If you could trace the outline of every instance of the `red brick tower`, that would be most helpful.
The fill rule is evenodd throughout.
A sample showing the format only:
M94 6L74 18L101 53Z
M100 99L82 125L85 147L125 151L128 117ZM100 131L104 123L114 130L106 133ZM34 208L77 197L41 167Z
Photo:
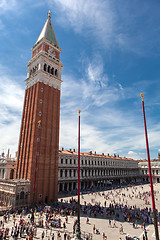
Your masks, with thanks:
M43 202L57 199L58 185L58 160L59 138L60 105L61 72L63 66L60 60L60 50L51 20L50 13L49 11L46 22L35 44L32 49L32 57L28 64L28 72L26 82L26 88L23 111L17 156L16 173L15 177L19 179L29 179L31 182L31 190L30 194L31 198L31 204L33 201L33 196L35 191L35 202Z

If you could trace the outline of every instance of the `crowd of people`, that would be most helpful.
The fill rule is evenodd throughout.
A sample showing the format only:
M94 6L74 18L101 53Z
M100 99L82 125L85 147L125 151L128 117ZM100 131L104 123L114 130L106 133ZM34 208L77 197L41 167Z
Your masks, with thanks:
M67 200L63 199L48 206L40 204L33 209L26 208L17 210L13 210L3 211L3 218L0 222L0 240L9 238L12 239L24 238L30 240L37 236L37 232L41 229L41 235L39 235L41 239L63 240L72 239L76 235L77 223L77 198L71 197ZM146 225L153 223L153 217L151 208L148 204L145 208L140 208L135 205L128 205L128 199L140 199L143 201L149 201L150 193L143 190L141 186L141 191L135 186L130 186L128 187L123 187L105 192L87 192L91 199L88 201L86 195L81 195L81 216L86 217L86 224L90 224L90 218L95 219L99 217L108 220L108 226L112 228L119 228L120 240L126 239L124 240L138 239L138 237L131 236L124 232L123 222L131 222L135 230L139 225L144 232L143 236L143 240L148 240ZM84 239L93 239L95 234L99 235L99 239L108 240L107 234L104 230L101 234L95 222L93 225L93 236L90 234L86 234ZM72 229L72 231L68 231L67 226L69 218L74 218ZM12 225L9 229L8 225L9 220ZM159 214L158 219L159 221Z

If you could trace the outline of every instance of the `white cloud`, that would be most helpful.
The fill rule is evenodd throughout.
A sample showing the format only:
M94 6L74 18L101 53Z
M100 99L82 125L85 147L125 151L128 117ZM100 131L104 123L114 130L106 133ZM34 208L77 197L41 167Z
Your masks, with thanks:
M94 41L94 49L99 48L108 50L113 47L118 48L123 51L127 51L132 52L137 55L142 55L155 54L156 51L153 51L153 46L157 49L157 53L159 53L159 47L158 43L159 39L159 30L154 23L159 21L158 13L155 5L150 2L138 2L138 9L136 0L133 4L128 4L128 1L92 0L93 1L87 0L48 0L49 5L57 9L56 21L65 28L72 28L75 32L84 36ZM150 14L151 10L153 14ZM156 13L154 16L154 12Z
M101 153L103 152L112 154L116 153L122 156L131 157L135 159L142 159L146 157L145 143L143 123L142 113L137 108L127 108L127 112L122 106L124 101L131 97L136 99L137 97L136 93L132 94L126 94L129 90L118 84L113 84L108 78L104 81L105 85L103 88L97 82L99 74L103 80L105 74L101 64L98 69L99 63L95 66L93 61L89 62L86 66L86 75L81 79L75 79L71 76L63 75L62 93L61 104L61 125L60 146L67 148L77 148L77 134L78 114L77 112L79 108L82 110L81 117L82 137L81 142L81 148L86 151L93 150ZM157 148L157 140L160 133L160 127L157 123L153 129L149 129L149 140L151 148ZM87 73L89 68L89 74Z
M24 91L23 87L19 85L16 81L16 78L18 81L18 78L10 75L6 75L6 72L9 72L9 69L6 68L1 65L0 66L0 93L1 91L0 98L0 130L1 134L0 145L0 151L5 150L5 153L9 147L13 155L16 150L17 152L18 145L18 141L20 129L20 124L22 109L23 105ZM24 76L19 76L19 80L20 79L24 79ZM14 77L15 81L13 79Z
M140 159L145 159L146 155L145 157L145 153L139 153L138 151L138 153L131 150L128 152L128 157L139 160Z
M49 2L52 6L54 1L54 6L54 8L56 4L57 8L59 8L62 13L60 16L57 16L59 20L60 24L66 27L71 27L75 30L74 31L82 34L88 37L94 35L94 39L95 38L99 41L99 40L103 41L103 43L107 44L111 44L114 38L111 37L113 37L115 17L113 10L112 12L112 7L109 1L100 0L102 1L100 2L97 0L81 0L77 1L67 0L66 1L62 0L57 0L55 1L50 0Z
M14 7L17 6L17 0L1 0L0 5L1 14L3 11L13 10Z

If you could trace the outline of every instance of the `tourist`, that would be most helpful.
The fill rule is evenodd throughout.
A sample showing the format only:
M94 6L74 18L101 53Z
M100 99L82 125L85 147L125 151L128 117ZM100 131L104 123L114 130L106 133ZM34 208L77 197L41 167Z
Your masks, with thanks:
M93 233L95 233L95 228L96 230L95 225L95 223L93 226Z

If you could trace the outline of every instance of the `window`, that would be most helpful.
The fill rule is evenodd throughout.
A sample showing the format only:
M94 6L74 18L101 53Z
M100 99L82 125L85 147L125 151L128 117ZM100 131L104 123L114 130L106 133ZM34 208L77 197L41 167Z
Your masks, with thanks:
M43 113L39 112L39 116L43 115L41 114Z
M41 88L41 92L43 92L43 88Z
M85 160L85 164L87 165L87 160Z
M63 159L61 159L61 164L63 164Z
M46 63L45 65L44 63L44 71L46 71L47 67Z
M43 101L41 98L40 101L41 105Z
M48 70L47 68L48 73L50 73L50 66L48 66Z
M82 161L82 166L83 164L83 159Z
M72 159L70 159L70 164L72 164Z
M74 164L76 164L76 160L74 158Z
M74 178L76 175L76 170L74 170Z
M20 194L20 199L24 199L24 192L23 190Z
M62 179L63 175L63 170L61 168L60 172L60 176Z
M66 159L65 163L67 164L68 163L68 159Z
M65 170L65 177L67 177L67 170Z
M51 70L51 74L54 75L54 68L52 66Z
M70 178L72 175L72 170L70 170Z
M58 76L58 72L56 68L55 72L55 76Z

